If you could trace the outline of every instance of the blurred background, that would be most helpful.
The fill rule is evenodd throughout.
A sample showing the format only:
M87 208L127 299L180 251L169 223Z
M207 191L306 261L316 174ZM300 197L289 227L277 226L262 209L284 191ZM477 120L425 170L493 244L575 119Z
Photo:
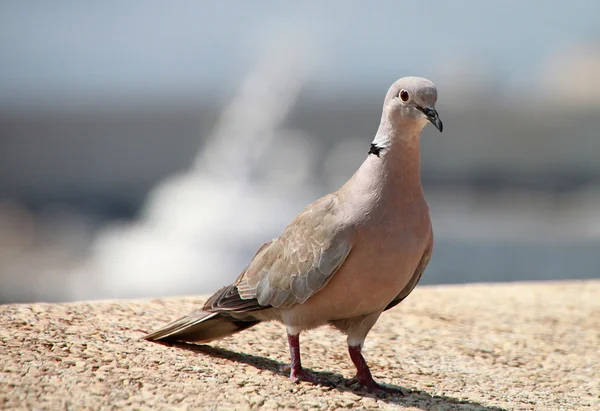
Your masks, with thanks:
M339 187L363 162L379 122L382 100L389 85L399 77L417 75L433 79L439 90L438 110L444 122L444 134L428 126L422 136L423 182L432 213L437 248L422 284L585 278L600 278L600 3L594 0L481 2L317 1L291 2L269 1L95 2L57 1L51 3L4 0L0 4L0 302L53 301L207 293L234 280L262 242L275 237L306 204Z

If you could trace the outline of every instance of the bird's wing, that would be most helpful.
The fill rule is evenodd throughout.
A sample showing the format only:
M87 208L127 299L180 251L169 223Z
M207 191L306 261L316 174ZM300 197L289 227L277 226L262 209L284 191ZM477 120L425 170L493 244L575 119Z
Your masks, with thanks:
M431 258L432 253L433 249L431 240L429 245L424 252L418 265L413 275L408 283L402 290L395 299L391 301L384 310L385 311L390 309L397 305L405 299L413 290L416 286L425 270Z
M345 261L352 247L353 229L345 224L340 212L338 197L332 194L322 198L304 209L288 226L280 237L262 246L258 251L248 266L231 286L223 288L207 301L204 309L212 311L246 312L269 307L286 308L303 303L310 297L324 287Z

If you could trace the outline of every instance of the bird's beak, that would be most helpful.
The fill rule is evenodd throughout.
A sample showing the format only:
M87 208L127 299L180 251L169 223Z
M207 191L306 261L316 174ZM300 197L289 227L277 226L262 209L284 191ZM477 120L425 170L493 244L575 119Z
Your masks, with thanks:
M419 108L430 122L441 132L443 131L443 124L439 117L438 113L435 109L431 108L423 108L419 107Z

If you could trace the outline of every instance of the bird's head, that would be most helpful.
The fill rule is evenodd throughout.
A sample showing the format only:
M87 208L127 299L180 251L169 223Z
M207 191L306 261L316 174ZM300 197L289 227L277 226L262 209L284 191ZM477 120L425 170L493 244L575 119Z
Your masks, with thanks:
M441 133L443 129L443 125L435 108L435 104L437 100L437 90L435 85L430 81L424 78L416 77L405 77L398 80L391 86L386 95L384 103L383 113L387 118L390 123L400 126L405 126L416 125L420 129L424 127L429 120Z

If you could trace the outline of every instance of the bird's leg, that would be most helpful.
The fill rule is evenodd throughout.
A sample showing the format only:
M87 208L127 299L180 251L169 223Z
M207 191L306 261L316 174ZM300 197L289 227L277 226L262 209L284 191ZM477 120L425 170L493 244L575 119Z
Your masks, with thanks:
M357 373L355 379L360 387L365 388L367 392L377 394L377 395L391 393L399 394L403 393L397 389L385 387L375 382L368 366L361 352L363 346L359 345L353 346L349 345L348 350L351 358L357 370Z
M357 374L353 379L348 382L353 385L355 382L369 392L378 395L390 393L401 393L399 390L385 387L375 382L368 366L361 352L363 344L368 333L380 316L381 312L376 312L364 316L352 318L343 322L338 324L347 333L348 337L347 341L349 354L357 370Z
M320 385L330 385L329 381L316 377L309 373L302 367L301 362L300 349L299 334L290 334L288 331L288 341L290 349L291 358L290 371L290 378L292 382L297 383L301 381L305 381Z

